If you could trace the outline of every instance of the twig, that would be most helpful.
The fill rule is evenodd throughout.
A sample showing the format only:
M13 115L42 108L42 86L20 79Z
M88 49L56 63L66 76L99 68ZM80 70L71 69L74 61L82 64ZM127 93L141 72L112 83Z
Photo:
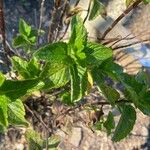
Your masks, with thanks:
M57 9L55 4L55 8L54 6L53 9L51 12L51 17L49 26L48 37L48 41L50 44L53 40L52 36L54 31L52 33L53 28L56 15Z
M142 1L143 0L138 0L135 2L124 11L112 24L104 33L101 38L98 38L98 40L100 40L104 39L109 32L123 19L129 12L139 5Z
M44 7L45 0L42 0L40 8L40 17L39 28L38 28L40 32L42 25L43 21L43 17ZM39 42L39 32L38 34L38 44Z
M129 47L134 45L146 42L149 42L150 40L150 39L146 39L141 41L136 41L132 43L124 45L118 46L113 48L113 50L116 50Z
M83 23L85 24L86 21L89 15L91 7L92 0L90 0L89 3L87 13L86 17L84 19Z
M43 122L42 118L39 118L37 114L30 109L25 103L24 105L27 111L28 110L32 115L33 116L42 123L42 124L49 132L50 134L51 132L45 123Z
M63 18L67 10L69 2L71 1L69 0L65 0L64 4L64 8L61 12L61 13L58 26L58 30L56 35L56 39L54 40L57 40L59 35L60 35L60 32L62 25ZM60 40L60 39L59 38L59 40Z
M6 44L6 40L5 29L5 22L4 15L3 4L3 0L0 0L0 35L2 35L2 40L4 51L6 63L8 68L10 68L10 65L9 58L8 58L11 54Z
M75 7L79 4L80 0L77 0L75 4Z

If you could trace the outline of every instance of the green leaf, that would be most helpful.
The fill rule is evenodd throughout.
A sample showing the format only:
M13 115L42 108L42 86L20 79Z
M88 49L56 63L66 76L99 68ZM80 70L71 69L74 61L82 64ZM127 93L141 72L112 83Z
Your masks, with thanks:
M72 67L70 67L71 81L71 102L76 102L80 100L83 96L87 90L87 85L88 81L87 76L87 69L85 68L81 68L83 67L75 65Z
M92 70L92 76L94 80L97 84L100 91L102 91L102 93L106 98L109 103L113 106L114 106L116 101L118 101L119 97L120 99L120 94L113 88L105 84L105 82L103 78L103 76L100 70L96 68Z
M7 131L7 127L4 126L0 124L0 132L1 134L5 134Z
M12 62L12 63L14 70L18 71L18 72L23 78L24 79L29 79L33 78L38 77L41 71L40 70L40 64L39 64L37 59L33 57L30 61L31 62L28 62L19 57L15 56L14 56L11 58Z
M44 142L41 137L39 133L31 129L28 129L25 134L26 139L28 144L29 150L43 150L43 142Z
M60 63L64 62L67 58L68 57L67 52L67 44L63 42L59 42L57 43L49 44L39 49L34 55L37 59L39 59L47 61L53 63Z
M2 85L5 80L5 77L1 71L0 73L0 87Z
M74 55L79 55L77 54L81 53L85 46L87 42L87 32L85 27L84 26L82 19L78 16L74 16L72 19L71 24L71 36L69 42L69 43L71 46L71 53Z
M20 34L26 36L27 38L30 34L31 30L31 26L30 26L22 19L20 19L19 24L19 30Z
M105 46L101 44L90 42L89 41L85 50L87 55L87 63L91 65L98 65L100 64L107 59L112 57L113 53L112 55L112 49Z
M124 92L123 90L124 96L125 96L127 100L132 101L137 108L139 104L139 99L140 93L144 90L146 90L146 86L143 84L137 81L136 80L135 76L127 75L129 74L121 73L123 74L118 74L118 79L120 80L124 87Z
M10 80L5 80L3 84L0 88L0 94L4 94L9 97L9 98L13 100L23 96L27 94L29 94L40 89L44 86L44 83L42 82L38 79L31 79L27 80L19 80L21 81L17 80L18 81Z
M19 57L15 56L14 55L11 59L11 60L13 67L14 70L18 71L18 72L22 77L27 78L29 77L29 72L27 70L27 65L28 65L27 61L24 60Z
M111 130L115 128L115 123L113 114L110 112L109 111L109 115L108 113L107 119L104 123L104 127L106 128L108 136L110 133L111 135Z
M118 91L113 88L103 83L100 84L98 84L99 87L102 92L107 99L107 100L113 107L115 104L115 102L119 100L120 96L121 95L117 92Z
M57 146L59 145L60 141L60 137L55 135L53 135L49 138L48 139L48 150L57 150ZM44 142L44 148L46 144Z
M29 77L27 78L34 78L39 77L40 72L41 74L40 65L38 61L35 57L31 57L33 58L28 62L28 64L26 68L29 74Z
M126 0L126 5L127 7L134 3L136 0Z
M12 43L13 47L18 48L23 46L27 44L27 40L26 39L23 35L19 35L13 39L13 45Z
M113 141L115 142L119 141L127 136L131 131L132 130L136 120L136 113L134 107L133 107L130 105L122 105L121 107L120 105L121 111L121 116L118 124L115 130L114 134L112 138Z
M103 62L99 67L100 70L101 68L101 71L105 73L106 74L108 74L106 75L115 81L118 81L118 75L123 73L123 68L117 64L113 62L112 58L110 59L108 59Z
M106 11L105 8L105 6L98 0L93 0L92 5L91 12L90 10L89 20L93 20L98 16L102 14Z
M1 95L0 96L0 124L4 126L5 127L9 126L8 125L8 112L7 114L8 108L8 102L10 101L9 98L5 97L7 96Z
M28 123L25 118L25 111L24 106L21 100L18 99L13 102L10 102L8 105L8 119L10 124L13 125L21 125L28 126Z
M41 80L45 81L47 82L48 80L52 82L52 83L54 83L49 86L44 87L46 88L57 88L63 86L70 80L69 67L67 65L60 63L52 63L48 62L43 69L42 73L40 75Z
M140 110L146 115L150 116L150 91L145 91L141 92L141 93L139 97L139 101L138 106L137 106L139 110Z
M142 1L146 4L149 4L150 2L150 0L144 0Z

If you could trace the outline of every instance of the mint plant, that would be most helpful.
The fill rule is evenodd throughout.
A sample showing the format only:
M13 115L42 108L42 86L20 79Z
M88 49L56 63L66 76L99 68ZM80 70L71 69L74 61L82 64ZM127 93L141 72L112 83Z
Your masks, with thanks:
M71 24L71 35L68 42L61 41L47 44L36 50L36 42L40 31L34 29L23 20L21 18L19 25L19 35L14 39L13 44L16 47L22 47L29 57L25 58L17 56L11 57L12 68L11 72L14 72L16 75L15 79L7 79L3 73L0 73L0 131L5 131L9 125L16 125L29 127L30 123L25 118L24 98L32 95L33 92L38 91L44 92L59 88L67 87L62 96L60 97L62 102L69 106L76 107L80 102L84 96L89 94L90 89L93 87L94 83L97 85L101 95L105 96L106 102L99 102L95 105L102 105L108 104L117 109L120 113L120 119L117 125L115 125L114 116L111 110L105 120L102 116L95 124L98 129L105 128L108 134L112 136L112 140L116 142L126 137L132 130L136 120L136 109L138 109L146 115L150 115L150 103L149 99L150 95L149 86L147 80L147 74L142 71L135 75L129 75L123 72L123 68L114 62L113 57L112 49L102 44L89 41L88 38L88 33L81 18L77 15L72 17ZM123 84L123 90L120 92L113 87L108 85L106 81L106 76L115 82ZM29 135L28 139L31 139L35 144L39 141L38 148L45 142L39 139L35 142L32 138L36 135L33 130L33 134ZM97 13L92 11L89 19L93 19ZM97 5L93 4L94 9Z

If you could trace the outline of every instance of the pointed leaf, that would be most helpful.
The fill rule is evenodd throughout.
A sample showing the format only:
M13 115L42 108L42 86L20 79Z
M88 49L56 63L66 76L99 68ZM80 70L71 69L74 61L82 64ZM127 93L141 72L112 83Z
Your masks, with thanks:
M57 43L49 44L41 48L35 53L35 57L38 59L44 60L52 63L54 62L56 63L60 63L64 62L65 59L67 59L67 44L63 42L59 42Z
M111 132L111 130L115 128L115 123L113 114L110 112L109 113L107 117L107 119L104 123L104 127L106 128L108 136Z
M86 51L85 49L87 56L87 63L93 65L98 65L100 64L107 59L112 57L113 53L112 55L112 49L105 46L101 44L90 42L87 44Z
M27 70L27 65L28 65L27 61L24 60L19 57L15 56L14 55L11 59L13 67L14 70L18 71L18 72L22 77L27 78L28 78L29 74Z
M130 105L125 105L121 106L122 111L121 113L121 117L117 126L114 133L112 140L116 142L119 141L127 136L131 131L132 130L136 120L136 113L134 107L133 107Z
M71 24L71 36L69 41L69 45L70 44L73 51L72 53L76 54L82 52L83 49L87 42L87 32L85 27L84 26L82 19L78 16L74 16L72 19Z
M21 34L28 37L30 34L31 30L31 26L30 26L22 19L20 19L19 24L19 30L20 34Z
M26 69L29 74L29 77L27 78L34 78L39 77L40 71L41 73L40 66L40 65L38 61L34 56L28 63Z
M63 86L70 80L69 67L67 65L60 63L52 63L48 62L43 69L42 74L41 72L40 77L44 82L44 80L47 81L48 81L48 80L52 82L53 84L52 83L53 88L57 88ZM47 87L48 89L48 86L44 87L46 88ZM51 88L50 86L49 88Z
M92 5L91 12L90 10L89 20L93 20L98 16L103 14L106 10L105 11L105 6L98 0L93 0Z
M2 85L5 80L5 76L1 73L3 72L0 72L0 87Z
M96 68L92 70L92 75L93 79L97 84L99 89L105 97L106 97L108 102L113 106L114 106L116 101L118 101L119 97L120 99L120 94L113 88L105 84L105 79L104 81L103 76L101 70L100 70L97 68Z
M8 115L7 110L8 112L7 106L8 108L8 102L10 101L6 96L2 95L0 95L0 124L4 126L5 127L9 126L8 125Z
M43 150L43 142L44 142L41 137L39 133L31 129L28 129L25 134L25 136L27 140L28 145L30 150Z
M19 35L13 39L13 45L12 43L13 47L18 48L23 46L27 44L26 38L22 35Z
M17 80L19 81L9 80L5 80L3 84L0 88L0 94L4 94L10 98L11 99L16 99L25 95L33 92L34 91L41 89L44 85L45 84L38 79L31 79L29 80L19 80L21 81Z
M28 126L28 123L25 118L25 111L24 106L21 100L17 99L16 101L12 102L11 101L8 105L8 116L9 114L8 119L10 124L13 125L21 125Z
M72 102L76 102L80 100L85 94L87 90L87 72L86 68L83 68L80 66L77 67L76 65L72 67L70 67L71 81L71 100Z

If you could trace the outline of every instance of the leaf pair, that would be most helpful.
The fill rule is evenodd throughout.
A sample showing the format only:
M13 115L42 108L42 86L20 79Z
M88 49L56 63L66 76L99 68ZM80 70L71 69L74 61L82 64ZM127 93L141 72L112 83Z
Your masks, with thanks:
M13 42L13 46L17 48L21 47L27 51L28 52L30 51L30 47L34 46L36 44L38 35L45 33L41 30L40 31L35 29L34 29L29 25L22 19L20 19L19 24L19 32L20 34L15 38L14 38Z

